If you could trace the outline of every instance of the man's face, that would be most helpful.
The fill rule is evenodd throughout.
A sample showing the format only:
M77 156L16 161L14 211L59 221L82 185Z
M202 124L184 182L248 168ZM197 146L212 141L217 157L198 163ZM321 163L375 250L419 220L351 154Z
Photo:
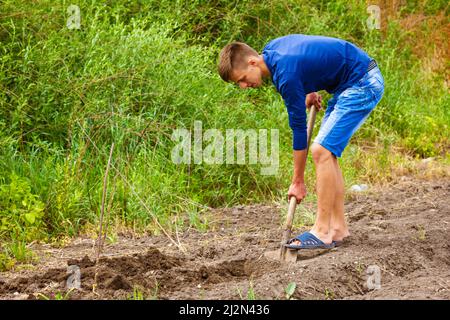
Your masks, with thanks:
M263 83L261 71L259 67L255 65L249 64L246 69L237 69L233 70L232 81L236 83L239 87L244 89L247 88L253 88L260 87Z

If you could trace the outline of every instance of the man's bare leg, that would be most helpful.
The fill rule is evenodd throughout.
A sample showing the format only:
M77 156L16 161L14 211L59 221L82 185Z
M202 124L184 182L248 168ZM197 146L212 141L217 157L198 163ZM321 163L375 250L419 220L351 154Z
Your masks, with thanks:
M337 158L333 156L333 161L336 174L336 187L334 203L334 210L332 211L331 222L331 233L333 241L342 241L346 237L350 235L347 225L345 221L344 210L344 196L345 188L343 176L338 162Z
M314 143L311 147L312 156L316 167L316 189L318 197L318 208L316 220L314 225L310 232L326 244L330 244L332 241L332 235L330 227L331 218L334 208L334 204L336 185L336 170L333 161L334 156L325 148L318 144ZM297 240L292 243L298 246L301 242Z
M312 233L326 244L330 244L332 241L331 218L333 214L335 201L335 193L337 181L336 172L334 164L334 157L329 150L314 142L311 147L312 157L314 161L316 169L316 190L318 198L318 207L316 220L311 232Z

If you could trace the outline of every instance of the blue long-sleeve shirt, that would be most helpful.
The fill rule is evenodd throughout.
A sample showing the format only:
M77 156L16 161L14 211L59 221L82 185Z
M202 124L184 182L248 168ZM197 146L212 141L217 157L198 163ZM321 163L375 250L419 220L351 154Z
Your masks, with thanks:
M286 106L289 117L289 124L293 132L293 150L304 150L307 146L306 119L306 107L305 102L306 94L321 90L325 90L330 93L342 91L356 83L365 73L371 60L367 53L353 44L344 40L329 37L294 34L275 39L267 44L262 51L263 58L271 74L272 80L277 90L282 96Z

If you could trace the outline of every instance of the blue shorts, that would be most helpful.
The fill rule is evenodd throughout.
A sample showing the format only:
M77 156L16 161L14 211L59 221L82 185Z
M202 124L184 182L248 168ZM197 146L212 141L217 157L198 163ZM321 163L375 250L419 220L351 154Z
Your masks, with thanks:
M329 101L319 132L314 141L330 151L335 157L340 157L344 149L352 136L356 131L364 122L383 96L384 90L384 80L378 67L375 67L364 75L356 84L339 93L335 93L332 99Z

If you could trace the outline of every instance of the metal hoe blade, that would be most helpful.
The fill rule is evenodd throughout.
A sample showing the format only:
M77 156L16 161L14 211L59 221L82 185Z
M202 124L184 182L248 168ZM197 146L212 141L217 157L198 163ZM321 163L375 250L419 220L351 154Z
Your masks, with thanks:
M278 250L266 252L264 255L269 259L278 260L282 262L297 262L297 250L294 250L287 248L284 246L290 238L293 219L297 202L297 200L295 197L291 197L290 199L288 212L285 225L282 239L280 245L280 249Z
M264 252L264 255L267 259L279 261L283 263L295 263L297 260L297 250L295 250L289 249L283 246L284 247L277 250Z

